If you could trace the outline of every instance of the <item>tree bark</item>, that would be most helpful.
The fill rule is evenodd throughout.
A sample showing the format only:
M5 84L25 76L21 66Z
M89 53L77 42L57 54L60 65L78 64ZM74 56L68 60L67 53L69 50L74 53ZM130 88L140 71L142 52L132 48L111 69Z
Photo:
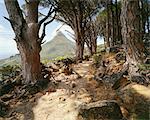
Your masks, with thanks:
M114 16L113 5L113 1L111 0L110 3L111 17L111 43L110 43L112 48L113 45L114 47L115 39L115 27L114 18L115 20Z
M84 46L84 41L77 41L76 44L76 60L78 61L79 60L83 60Z
M22 66L22 71L24 80L25 78L25 83L27 84L31 82L33 82L33 83L40 79L41 79L41 73L40 58L40 54L41 47L38 41L39 37L38 35L39 31L38 20L38 6L39 2L37 1L28 0L27 7L26 19L24 19L22 12L20 8L17 0L5 0L6 9L7 9L9 16L9 20L14 31L16 36L15 39L19 51L21 56Z
M123 41L125 46L125 50L127 57L127 62L129 65L129 70L131 74L136 74L137 70L137 64L142 63L143 63L144 57L144 50L145 50L143 42L141 39L140 35L140 14L139 0L125 0L123 1L122 2L122 8L121 17L122 31Z
M106 35L105 44L106 52L109 53L110 51L110 47L111 47L110 43L111 39L110 41L111 37L110 39L111 32L110 25L110 10L109 6L110 4L110 0L107 0L107 14L106 27Z
M149 10L150 12L149 7L149 0L146 0L146 5L147 3L146 7L147 11L146 10L147 15L146 13L147 21L147 28L149 34L150 32L150 24L149 20L150 22L149 17Z
M97 49L97 37L93 39L92 48L92 55L96 53Z
M30 46L26 48L27 45L25 45L19 42L18 44L17 42L18 49L20 53L21 57L22 69L23 76L25 80L26 85L27 84L33 82L31 83L35 83L36 81L41 79L42 78L41 75L41 71L40 58L39 49L40 51L39 47L36 46L38 45L33 45L33 43L29 43L32 44L33 47L32 48L28 48L32 46Z

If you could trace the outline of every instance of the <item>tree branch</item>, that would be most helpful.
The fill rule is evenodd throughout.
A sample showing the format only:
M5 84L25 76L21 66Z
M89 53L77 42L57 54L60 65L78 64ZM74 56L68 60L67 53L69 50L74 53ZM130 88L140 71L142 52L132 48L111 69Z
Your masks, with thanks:
M55 10L54 8L52 11L53 6L51 6L48 13L43 19L39 21L39 26L43 25L41 24L43 23L48 19Z
M40 37L38 42L41 43L42 43L43 40L46 35L46 26L50 23L55 19L56 13L55 13L54 17L50 20L49 21L44 23L43 27L43 31L41 37Z
M14 23L14 21L4 16L2 16L12 24Z
M23 31L22 31L26 26L26 22L23 16L22 11L20 8L19 4L17 0L4 0L7 11L9 15L9 18L3 17L10 22L13 29L16 35L17 40L21 40L21 38L20 38L22 35Z

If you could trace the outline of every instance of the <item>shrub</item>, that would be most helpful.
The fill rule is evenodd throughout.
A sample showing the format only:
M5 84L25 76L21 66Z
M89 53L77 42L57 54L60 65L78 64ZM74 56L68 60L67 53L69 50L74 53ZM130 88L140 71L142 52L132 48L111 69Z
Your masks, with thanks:
M11 78L14 78L21 73L19 72L21 71L20 66L16 65L12 66L10 65L6 65L8 66L4 66L0 69L1 79L3 80Z
M93 63L97 65L101 62L102 58L102 55L98 54L94 54L92 57L93 59Z

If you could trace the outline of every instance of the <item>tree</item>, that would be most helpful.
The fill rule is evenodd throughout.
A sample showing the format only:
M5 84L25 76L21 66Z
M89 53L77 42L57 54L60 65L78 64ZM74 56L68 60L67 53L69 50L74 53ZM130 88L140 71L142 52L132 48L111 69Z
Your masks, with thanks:
M127 56L127 63L129 63L129 68L132 68L130 69L129 69L132 74L135 74L136 71L132 69L134 67L132 66L137 66L138 63L143 63L144 57L145 59L144 52L145 50L143 42L140 36L141 35L140 30L141 29L140 12L139 0L123 0L122 3L121 19L122 29L123 42L124 42L126 54Z
M13 30L15 34L15 40L17 44L17 47L19 51L21 56L22 70L23 78L25 79L25 83L28 83L33 82L33 83L42 78L41 74L40 55L42 41L45 35L45 29L46 25L53 21L53 19L49 20L50 21L45 22L49 17L50 16L54 13L56 9L51 5L50 9L48 13L44 18L39 21L38 18L38 8L40 1L41 0L25 0L25 13L24 15L21 9L17 0L4 0L7 11L9 15L9 18L4 17L11 23L11 25ZM39 31L43 23L44 23L43 28L43 32L41 36L39 36Z
M87 46L90 56L91 56L96 53L97 47L97 38L99 35L100 27L102 26L100 26L98 21L96 20L98 19L94 20L92 22L92 19L89 23L88 21L88 25L86 27L85 36L84 40L85 38L85 42Z
M85 29L87 24L89 20L89 17L93 15L95 12L97 8L95 7L96 3L91 0L57 0L57 5L59 9L58 14L59 12L59 16L56 19L70 26L73 30L75 34L76 48L76 60L82 60L83 58L84 45L85 41L84 39L85 33Z
M110 23L111 25L110 20L111 11L110 8L110 0L107 0L106 3L107 16L106 21L106 36L105 43L106 47L105 45L107 54L110 50L111 44L110 45L111 39L110 35L111 37L111 32Z

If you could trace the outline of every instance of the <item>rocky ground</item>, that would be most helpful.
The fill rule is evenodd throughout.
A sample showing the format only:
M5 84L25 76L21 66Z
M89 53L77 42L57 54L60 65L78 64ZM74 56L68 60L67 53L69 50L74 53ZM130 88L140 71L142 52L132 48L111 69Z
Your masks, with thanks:
M117 53L107 54L98 54L89 59L87 58L81 63L75 63L71 60L66 60L48 64L47 67L43 66L43 76L45 77L45 81L39 82L33 85L28 86L22 85L20 79L18 78L13 81L8 81L4 83L1 83L0 90L0 120L122 120L150 120L150 90L149 77L150 69L146 69L139 71L144 74L142 78L138 77L130 78L128 76L128 67L125 63L125 54L121 51L114 51Z

